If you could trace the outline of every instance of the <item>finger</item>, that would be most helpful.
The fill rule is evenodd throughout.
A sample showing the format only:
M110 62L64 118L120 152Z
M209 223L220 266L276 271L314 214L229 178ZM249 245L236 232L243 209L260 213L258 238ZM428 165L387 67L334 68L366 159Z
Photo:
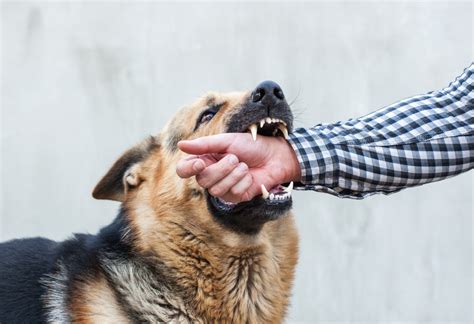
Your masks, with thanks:
M243 194L245 195L247 200L250 200L258 196L262 195L261 182L260 184L255 182L256 181L252 181L252 183L245 193ZM270 186L266 186L269 187L270 189Z
M192 158L187 159L187 158L180 160L177 164L176 171L179 177L184 178L188 178L194 176L198 174L205 169L206 165L204 161L199 158L195 156Z
M225 154L212 153L210 154L205 154L197 156L199 158L205 163L206 167L217 162L227 155Z
M196 155L188 155L185 157L181 159L187 161L192 160L200 157Z
M231 133L227 133L225 134L221 134L203 137L192 140L185 140L178 142L179 149L187 153L192 154L220 153L225 153L230 145L231 145L236 135Z
M196 179L199 185L205 188L209 188L232 172L234 168L238 165L238 160L235 155L229 154L224 158L217 162L209 166L196 176Z
M221 197L231 190L232 187L239 183L239 181L243 179L248 173L248 166L244 163L239 163L239 165L232 170L232 172L211 187L209 189L210 194L217 197Z
M234 203L238 203L243 201L247 201L253 198L249 196L251 195L247 192L251 185L252 185L253 179L250 173L246 173L244 177L236 184L224 195L221 198L225 201L231 202Z

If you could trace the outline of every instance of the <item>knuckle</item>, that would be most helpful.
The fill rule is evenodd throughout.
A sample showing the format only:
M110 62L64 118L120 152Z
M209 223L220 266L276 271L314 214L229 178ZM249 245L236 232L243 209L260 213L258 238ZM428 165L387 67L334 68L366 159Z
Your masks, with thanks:
M226 173L228 173L232 171L232 169L233 171L235 167L236 166L227 161L226 160L224 164L223 162L222 169L222 171Z
M232 155L226 158L221 160L222 164L221 168L227 171L227 172L231 171L237 166L238 162L237 157L236 157Z
M242 194L242 201L249 201L251 200L250 195L248 192L246 192Z
M236 186L235 186L230 189L230 193L235 196L240 196L242 193L242 189Z
M179 162L176 167L176 171L179 176L183 176L186 172L185 173L186 169L184 166L182 162Z
M218 187L215 186L211 188L210 187L209 192L212 194L210 195L216 196L220 196L222 194L222 190Z
M196 176L196 180L198 184L202 187L207 189L207 185L208 186L207 182L205 178L200 176Z
M233 183L231 184L233 185L237 184L245 175L246 174L242 171L240 170L236 170L230 175L229 179L232 180Z
M243 178L247 173L248 171L248 167L245 166L247 165L241 164L233 171L233 178L237 180L239 180Z

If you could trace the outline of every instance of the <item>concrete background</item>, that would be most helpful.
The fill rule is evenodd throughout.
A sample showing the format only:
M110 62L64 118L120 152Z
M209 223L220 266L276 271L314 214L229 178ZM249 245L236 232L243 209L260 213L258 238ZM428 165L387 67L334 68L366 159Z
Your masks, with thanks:
M359 116L403 98L447 86L473 59L473 3L447 2L277 3L138 3L58 2L2 3L1 72L1 206L0 239L41 235L62 240L74 232L94 232L112 220L118 207L117 203L92 200L90 193L93 186L122 151L148 134L158 132L177 109L208 90L224 91L250 89L265 78L279 81L289 99L297 98L294 107L298 127ZM473 323L473 177L472 172L443 182L404 191L395 195L372 197L364 201L349 201L311 192L295 193L295 209L301 237L301 254L288 322L293 323L409 323Z

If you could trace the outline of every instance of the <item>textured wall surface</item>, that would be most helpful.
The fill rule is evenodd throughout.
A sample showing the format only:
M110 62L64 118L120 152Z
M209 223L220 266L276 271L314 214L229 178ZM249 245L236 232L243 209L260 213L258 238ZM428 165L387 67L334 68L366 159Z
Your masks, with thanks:
M118 207L116 203L92 200L90 193L96 182L123 150L148 134L158 132L177 109L209 90L224 91L250 89L263 79L278 80L289 98L297 98L294 106L298 127L359 116L403 98L447 86L473 59L473 7L472 2L449 2L275 3L138 3L2 3L1 72L1 188L0 239L41 235L63 240L72 232L94 232L112 220ZM376 196L363 201L351 201L311 192L298 192L294 196L298 226L301 234L301 254L288 323L359 322L471 323L473 319L473 172L446 181L404 191L391 196Z

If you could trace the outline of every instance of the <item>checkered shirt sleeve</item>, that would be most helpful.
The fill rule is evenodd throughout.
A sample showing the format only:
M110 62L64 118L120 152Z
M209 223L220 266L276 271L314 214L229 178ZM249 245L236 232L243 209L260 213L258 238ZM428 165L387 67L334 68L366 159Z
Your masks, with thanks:
M361 199L376 193L390 194L405 188L416 186L445 179L470 170L474 165L474 62L454 81L446 88L405 99L360 118L335 123L319 124L309 129L301 128L297 129L290 135L289 142L297 154L301 169L302 181L294 186L298 189L313 190L332 194L339 197Z

